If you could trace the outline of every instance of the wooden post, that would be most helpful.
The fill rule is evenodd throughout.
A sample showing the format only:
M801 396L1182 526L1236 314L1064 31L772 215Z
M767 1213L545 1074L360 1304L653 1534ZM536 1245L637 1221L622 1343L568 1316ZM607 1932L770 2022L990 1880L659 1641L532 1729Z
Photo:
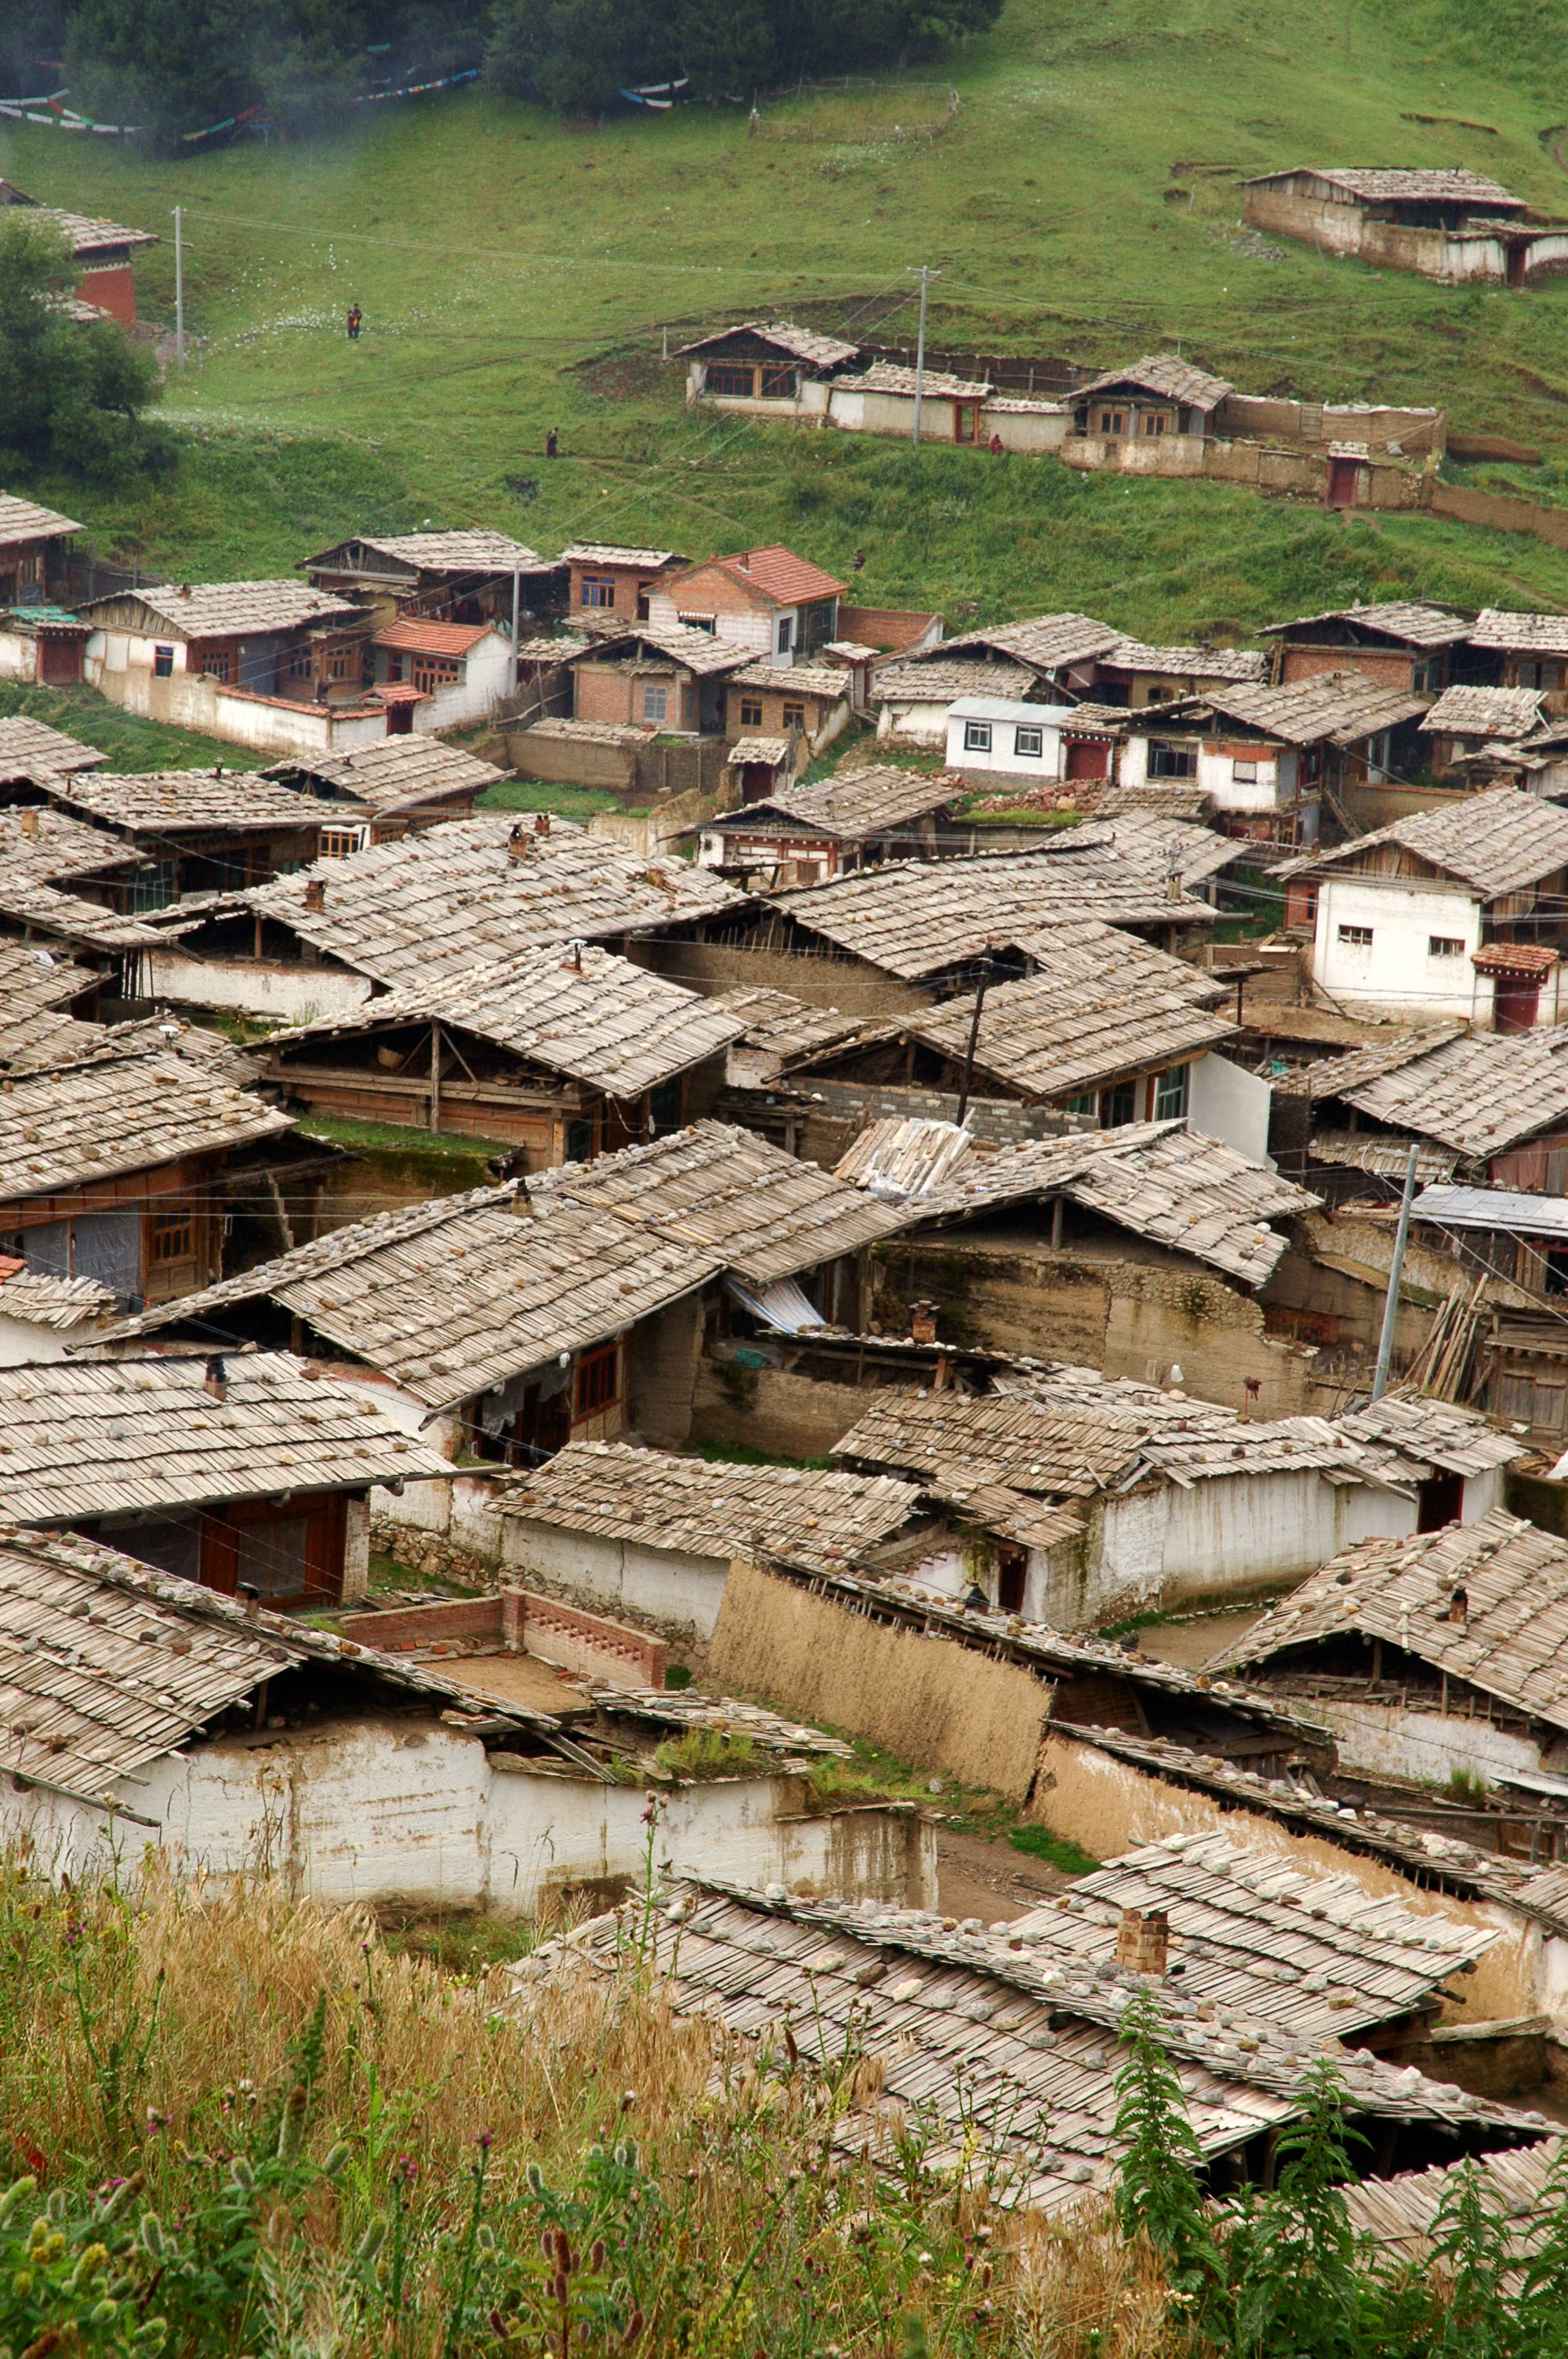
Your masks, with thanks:
M441 1036L438 1023L432 1023L431 1034L429 1077L430 1083L429 1099L428 1127L433 1132L438 1131L440 1126Z

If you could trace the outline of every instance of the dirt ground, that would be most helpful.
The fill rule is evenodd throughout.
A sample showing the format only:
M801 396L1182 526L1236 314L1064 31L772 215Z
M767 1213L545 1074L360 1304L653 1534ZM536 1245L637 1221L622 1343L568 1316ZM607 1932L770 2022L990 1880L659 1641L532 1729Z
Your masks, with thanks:
M961 1919L977 1917L988 1925L1022 1916L1046 1897L1067 1888L1071 1880L1044 1861L1016 1851L1003 1835L994 1840L944 1828L938 1830L938 1905L944 1913Z
M564 1682L552 1667L526 1654L460 1657L431 1666L467 1687L497 1699L500 1702L553 1713L584 1701L580 1691Z
M1260 1619L1266 1608L1260 1604L1242 1609L1200 1614L1148 1626L1138 1632L1141 1651L1160 1660L1199 1670L1217 1653L1236 1641Z

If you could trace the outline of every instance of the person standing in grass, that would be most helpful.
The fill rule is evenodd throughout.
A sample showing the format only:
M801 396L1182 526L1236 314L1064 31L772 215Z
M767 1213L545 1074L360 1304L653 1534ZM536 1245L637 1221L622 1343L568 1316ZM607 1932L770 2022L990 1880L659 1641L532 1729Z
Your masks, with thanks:
M347 333L350 341L359 341L362 321L362 314L360 306L356 302L351 306L347 317Z

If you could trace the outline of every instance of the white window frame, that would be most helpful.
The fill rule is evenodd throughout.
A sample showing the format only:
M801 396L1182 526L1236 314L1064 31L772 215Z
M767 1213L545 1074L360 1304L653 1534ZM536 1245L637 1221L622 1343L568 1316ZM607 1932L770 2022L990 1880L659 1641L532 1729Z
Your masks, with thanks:
M1044 758L1044 727L1021 724L1014 729L1014 754L1016 758L1036 760Z
M1374 940L1374 929L1351 923L1339 923L1337 927L1337 948L1351 951L1371 951Z
M1237 784L1257 784L1259 776L1259 765L1256 759L1233 759L1231 766L1233 782Z
M643 684L643 722L647 724L665 723L668 719L669 686L667 682L645 680Z
M1446 961L1464 958L1467 945L1462 938L1429 936L1428 946L1428 957Z
M964 723L964 751L968 752L989 753L992 749L992 724L989 722L967 719Z

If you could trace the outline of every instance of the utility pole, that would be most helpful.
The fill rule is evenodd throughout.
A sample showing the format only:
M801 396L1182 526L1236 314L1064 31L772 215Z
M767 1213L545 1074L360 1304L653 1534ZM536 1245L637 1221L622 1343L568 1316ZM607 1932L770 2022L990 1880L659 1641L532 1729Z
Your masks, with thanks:
M973 1078L974 1064L984 1000L993 974L989 944L979 980L956 1114L956 1125L961 1129L965 1126Z
M519 682L519 668L518 648L520 624L520 567L514 563L513 570L512 622L512 647L510 670L510 684L512 694L515 696Z
M182 228L182 208L177 206L173 212L175 229L176 342L177 371L183 375L185 364Z
M921 288L912 442L914 447L919 447L921 430L928 283L934 274L924 265L920 270Z
M1418 1146L1412 1142L1410 1151L1394 1245L1371 1394L1374 1402L1380 1398L1387 1389L1403 1261L1415 1189Z

